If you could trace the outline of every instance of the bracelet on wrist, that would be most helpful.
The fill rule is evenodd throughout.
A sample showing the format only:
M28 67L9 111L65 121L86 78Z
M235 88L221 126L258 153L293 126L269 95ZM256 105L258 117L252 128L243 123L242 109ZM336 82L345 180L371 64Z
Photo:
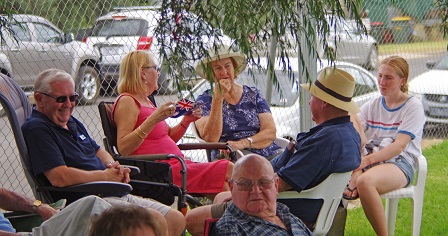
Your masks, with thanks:
M147 136L143 135L140 134L138 129L136 129L135 132L141 139L145 139L146 137Z
M253 140L251 137L247 137L249 138L245 138L249 141L249 148L251 149L252 148Z
M149 133L144 132L141 128L141 127L140 125L137 129L145 136L149 135L147 134Z

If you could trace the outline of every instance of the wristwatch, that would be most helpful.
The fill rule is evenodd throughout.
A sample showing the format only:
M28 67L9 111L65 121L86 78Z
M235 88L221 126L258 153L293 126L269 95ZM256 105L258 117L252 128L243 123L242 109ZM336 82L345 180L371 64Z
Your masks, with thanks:
M250 144L249 148L252 148L253 140L251 137L247 137L249 138L245 138L250 142Z
M34 200L32 207L33 208L33 212L35 213L37 212L37 208L42 205L42 202L39 200Z

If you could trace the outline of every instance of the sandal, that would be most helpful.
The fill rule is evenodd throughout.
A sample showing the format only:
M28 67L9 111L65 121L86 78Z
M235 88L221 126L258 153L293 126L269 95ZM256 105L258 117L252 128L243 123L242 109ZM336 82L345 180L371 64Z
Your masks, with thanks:
M348 184L347 183L346 190L347 190L351 193L350 196L348 196L344 194L343 193L343 198L347 200L355 200L359 198L359 195L358 194L354 197L351 196L353 192L357 190L357 187L355 187L352 189L350 188Z

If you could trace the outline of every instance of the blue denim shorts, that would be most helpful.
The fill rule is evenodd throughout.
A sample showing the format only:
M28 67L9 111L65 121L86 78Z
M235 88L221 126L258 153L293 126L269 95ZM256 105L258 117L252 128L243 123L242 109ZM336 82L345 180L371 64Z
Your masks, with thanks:
M395 158L393 158L384 162L381 162L370 165L363 169L363 172L377 165L388 163L396 165L404 174L407 180L407 183L405 187L409 186L413 181L414 177L414 172L413 168L409 162L403 157L400 155Z
M396 165L404 174L407 179L407 182L406 187L410 185L413 181L414 177L414 171L412 166L411 165L403 156L399 155L398 157L394 158L391 160L386 161L386 163L390 163Z

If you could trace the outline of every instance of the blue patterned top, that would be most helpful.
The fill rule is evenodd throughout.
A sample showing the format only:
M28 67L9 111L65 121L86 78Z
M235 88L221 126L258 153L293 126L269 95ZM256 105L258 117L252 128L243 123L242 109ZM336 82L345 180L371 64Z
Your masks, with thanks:
M314 235L299 218L290 213L288 207L281 203L277 203L277 207L276 214L282 221L286 227L286 230L278 225L257 217L251 216L243 212L232 202L227 208L223 216L218 220L212 233L212 235L233 236L242 235L255 236L279 236L277 235L286 236L286 235L303 236Z
M223 128L219 142L235 141L253 136L260 131L260 121L257 114L264 113L269 113L271 112L266 100L260 95L260 91L255 87L249 87L243 84L243 94L240 101L235 105L230 104L224 100L222 108L223 114ZM209 116L212 102L212 93L210 89L208 89L203 94L198 97L197 101L203 102L202 111L202 116ZM273 142L271 145L263 149L246 149L249 151L267 157L274 155L280 147ZM212 159L214 159L219 152L218 150L212 151Z

